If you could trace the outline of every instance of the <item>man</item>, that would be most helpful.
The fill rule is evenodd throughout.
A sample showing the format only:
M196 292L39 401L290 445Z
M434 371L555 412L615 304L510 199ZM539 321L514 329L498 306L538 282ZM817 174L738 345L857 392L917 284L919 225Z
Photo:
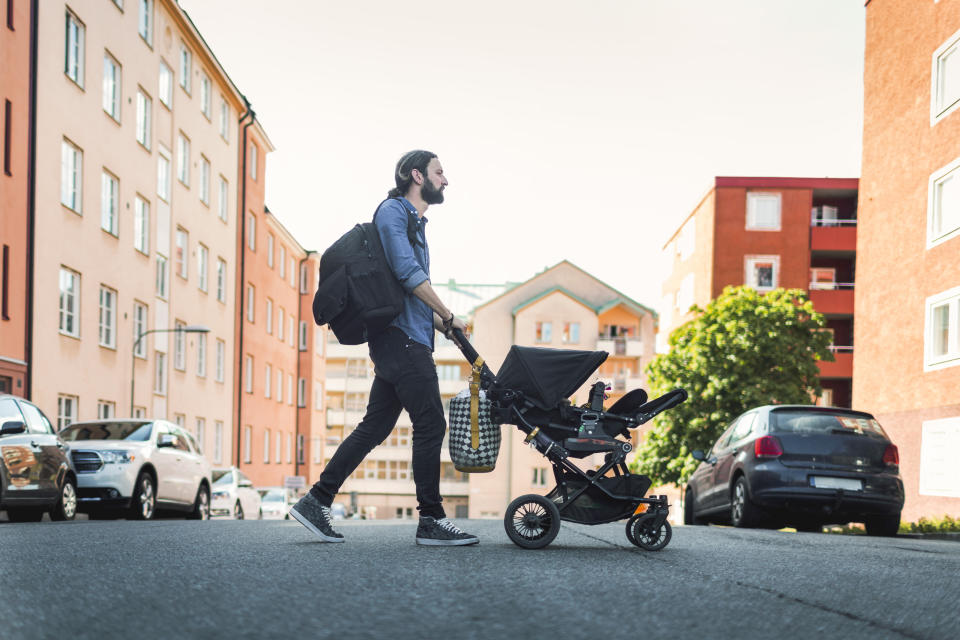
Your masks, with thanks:
M466 326L440 300L429 281L429 252L425 235L426 212L429 206L442 203L447 182L436 154L416 149L404 155L396 165L394 187L376 212L375 221L389 266L407 293L403 310L389 327L369 340L369 352L375 366L375 373L365 417L339 447L314 486L290 511L291 515L326 542L344 542L343 536L332 528L330 506L341 486L369 452L391 433L403 408L411 416L413 428L413 474L420 518L416 536L416 544L445 546L476 544L479 538L462 531L446 518L439 490L441 446L446 427L435 364L432 357L435 329L449 335L454 328L464 330ZM412 243L408 234L408 224L416 225L416 240Z

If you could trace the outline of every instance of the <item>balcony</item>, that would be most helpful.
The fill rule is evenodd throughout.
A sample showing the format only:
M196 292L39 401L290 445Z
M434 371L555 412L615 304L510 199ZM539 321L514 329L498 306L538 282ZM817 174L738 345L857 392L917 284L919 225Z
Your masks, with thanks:
M828 315L852 315L854 311L854 283L818 282L810 282L810 298L817 312Z
M856 252L856 247L857 219L849 219L819 220L815 217L812 222L810 247L812 252Z
M369 391L373 381L373 376L365 377L348 377L328 375L325 381L327 392L350 392L365 393Z
M326 357L328 360L335 359L365 359L369 357L368 345L364 344L356 345L343 345L335 341L328 341L326 348Z
M333 408L328 408L326 415L326 423L328 427L335 427L340 426L355 427L363 417L365 411L357 410L348 410Z
M639 357L643 354L643 343L640 338L622 337L609 338L604 336L598 337L596 349L607 352L612 356Z
M831 346L830 349L833 353L835 360L834 362L819 361L820 378L852 378L853 366L853 346Z
M439 382L439 388L441 396L450 396L455 395L461 391L468 388L469 383L465 380L449 380L441 379Z

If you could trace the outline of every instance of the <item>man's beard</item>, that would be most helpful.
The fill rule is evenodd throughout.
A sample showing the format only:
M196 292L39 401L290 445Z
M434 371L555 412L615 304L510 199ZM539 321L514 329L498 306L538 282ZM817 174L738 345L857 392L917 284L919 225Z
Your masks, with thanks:
M439 188L440 189L435 188L430 180L425 180L422 186L421 192L421 196L423 200L427 205L431 205L443 203L444 200L443 187Z

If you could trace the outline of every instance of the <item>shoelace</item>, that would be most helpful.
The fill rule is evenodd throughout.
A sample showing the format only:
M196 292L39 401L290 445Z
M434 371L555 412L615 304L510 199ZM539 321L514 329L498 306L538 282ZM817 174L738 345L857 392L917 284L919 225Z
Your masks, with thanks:
M329 507L321 506L320 510L323 517L327 526L332 528L331 510Z
M459 535L465 535L465 533L457 527L447 518L443 518L435 521L438 526L447 531L454 534Z

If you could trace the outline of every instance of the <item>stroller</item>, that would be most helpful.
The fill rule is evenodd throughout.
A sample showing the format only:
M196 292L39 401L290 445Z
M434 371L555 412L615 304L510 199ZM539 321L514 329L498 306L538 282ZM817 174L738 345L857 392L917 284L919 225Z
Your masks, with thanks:
M651 483L649 477L630 473L624 459L632 449L629 431L687 399L686 390L676 389L648 402L647 393L641 389L630 391L607 409L602 407L607 383L597 382L591 387L588 405L575 407L566 399L577 391L609 355L602 351L581 351L512 346L498 373L494 376L460 330L454 330L455 341L467 360L476 367L479 362L480 388L485 390L493 422L513 424L526 434L525 441L550 461L557 485L545 496L530 494L517 497L507 508L504 521L507 536L518 546L528 549L544 548L551 543L559 532L561 521L592 525L627 519L626 536L630 542L646 551L662 550L671 540L671 527L667 520L669 505L665 495L645 497ZM603 466L596 470L582 470L572 462L597 453L605 454Z

